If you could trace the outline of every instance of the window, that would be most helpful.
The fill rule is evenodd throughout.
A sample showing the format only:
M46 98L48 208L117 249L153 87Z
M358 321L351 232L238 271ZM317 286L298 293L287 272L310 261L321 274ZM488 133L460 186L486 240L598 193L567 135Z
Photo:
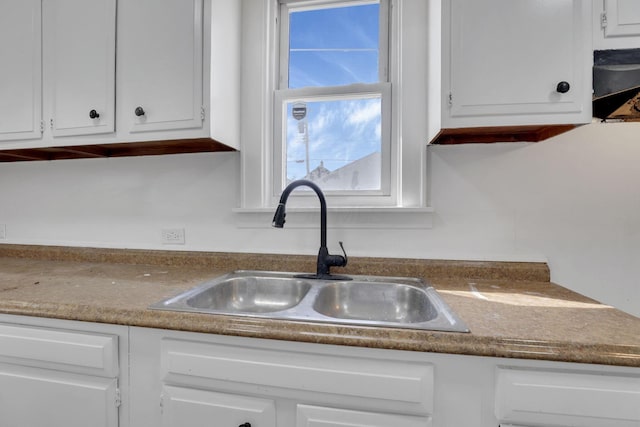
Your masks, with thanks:
M391 86L388 76L388 0L370 1L281 1L280 10L279 88L275 91L273 167L273 194L279 194L286 185L296 179L309 179L318 184L328 196L366 196L370 198L389 198L391 194Z
M431 210L426 205L426 188L427 142L439 128L439 114L440 32L438 2L416 0L244 0L242 11L242 124L240 157L242 173L240 207L236 210L247 226L269 224L282 190L288 181L310 174L323 175L324 181L320 183L333 210L332 221L342 218L351 226L411 226L423 220ZM291 207L309 208L317 212L317 199L300 187L292 194ZM366 71L352 72L356 64L363 64ZM368 168L351 173L364 162ZM333 134L318 132L328 129L332 122Z

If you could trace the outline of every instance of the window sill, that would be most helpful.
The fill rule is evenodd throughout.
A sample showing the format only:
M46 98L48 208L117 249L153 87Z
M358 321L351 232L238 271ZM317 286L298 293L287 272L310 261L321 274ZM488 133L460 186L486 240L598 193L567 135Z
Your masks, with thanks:
M400 207L335 207L328 208L327 223L328 228L373 229L432 229L434 208L428 207L416 208ZM237 208L233 210L238 228L270 228L275 210L275 208ZM286 228L318 228L320 211L318 207L314 208L300 208L292 207L287 209Z

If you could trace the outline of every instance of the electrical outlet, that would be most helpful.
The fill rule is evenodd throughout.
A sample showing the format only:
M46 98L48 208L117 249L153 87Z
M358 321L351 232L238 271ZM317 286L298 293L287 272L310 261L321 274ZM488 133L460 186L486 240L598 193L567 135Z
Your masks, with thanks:
M179 245L185 245L185 232L184 228L174 228L170 229L161 229L161 240L162 244L168 245L172 244Z
M6 240L6 225L4 224L0 224L0 240Z

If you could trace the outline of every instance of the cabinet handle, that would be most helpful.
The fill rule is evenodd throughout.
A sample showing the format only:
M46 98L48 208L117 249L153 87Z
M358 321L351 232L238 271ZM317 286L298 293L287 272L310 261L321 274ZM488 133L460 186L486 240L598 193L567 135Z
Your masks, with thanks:
M89 116L91 119L95 119L100 117L99 113L94 109L93 109L89 112Z
M557 86L556 91L559 93L567 93L570 89L570 85L569 83L565 81L562 81L557 84Z
M145 115L145 111L144 110L141 106L137 106L134 111L135 115L139 117Z
M251 424L247 422L245 423L244 423L238 426L239 427L251 427Z

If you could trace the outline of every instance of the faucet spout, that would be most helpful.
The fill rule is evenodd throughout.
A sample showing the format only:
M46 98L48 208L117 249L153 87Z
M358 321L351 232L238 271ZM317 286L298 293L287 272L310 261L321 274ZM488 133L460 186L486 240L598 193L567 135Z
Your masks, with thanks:
M302 275L301 277L318 279L333 280L350 280L350 277L331 275L330 270L331 266L342 267L347 265L347 256L341 241L340 244L345 255L330 255L327 246L327 210L325 197L321 189L314 182L307 180L297 180L290 183L282 192L273 220L272 225L277 228L283 228L285 222L286 210L286 204L290 194L296 188L300 186L306 186L312 189L318 197L320 202L320 248L318 253L317 266L317 271L315 275Z

